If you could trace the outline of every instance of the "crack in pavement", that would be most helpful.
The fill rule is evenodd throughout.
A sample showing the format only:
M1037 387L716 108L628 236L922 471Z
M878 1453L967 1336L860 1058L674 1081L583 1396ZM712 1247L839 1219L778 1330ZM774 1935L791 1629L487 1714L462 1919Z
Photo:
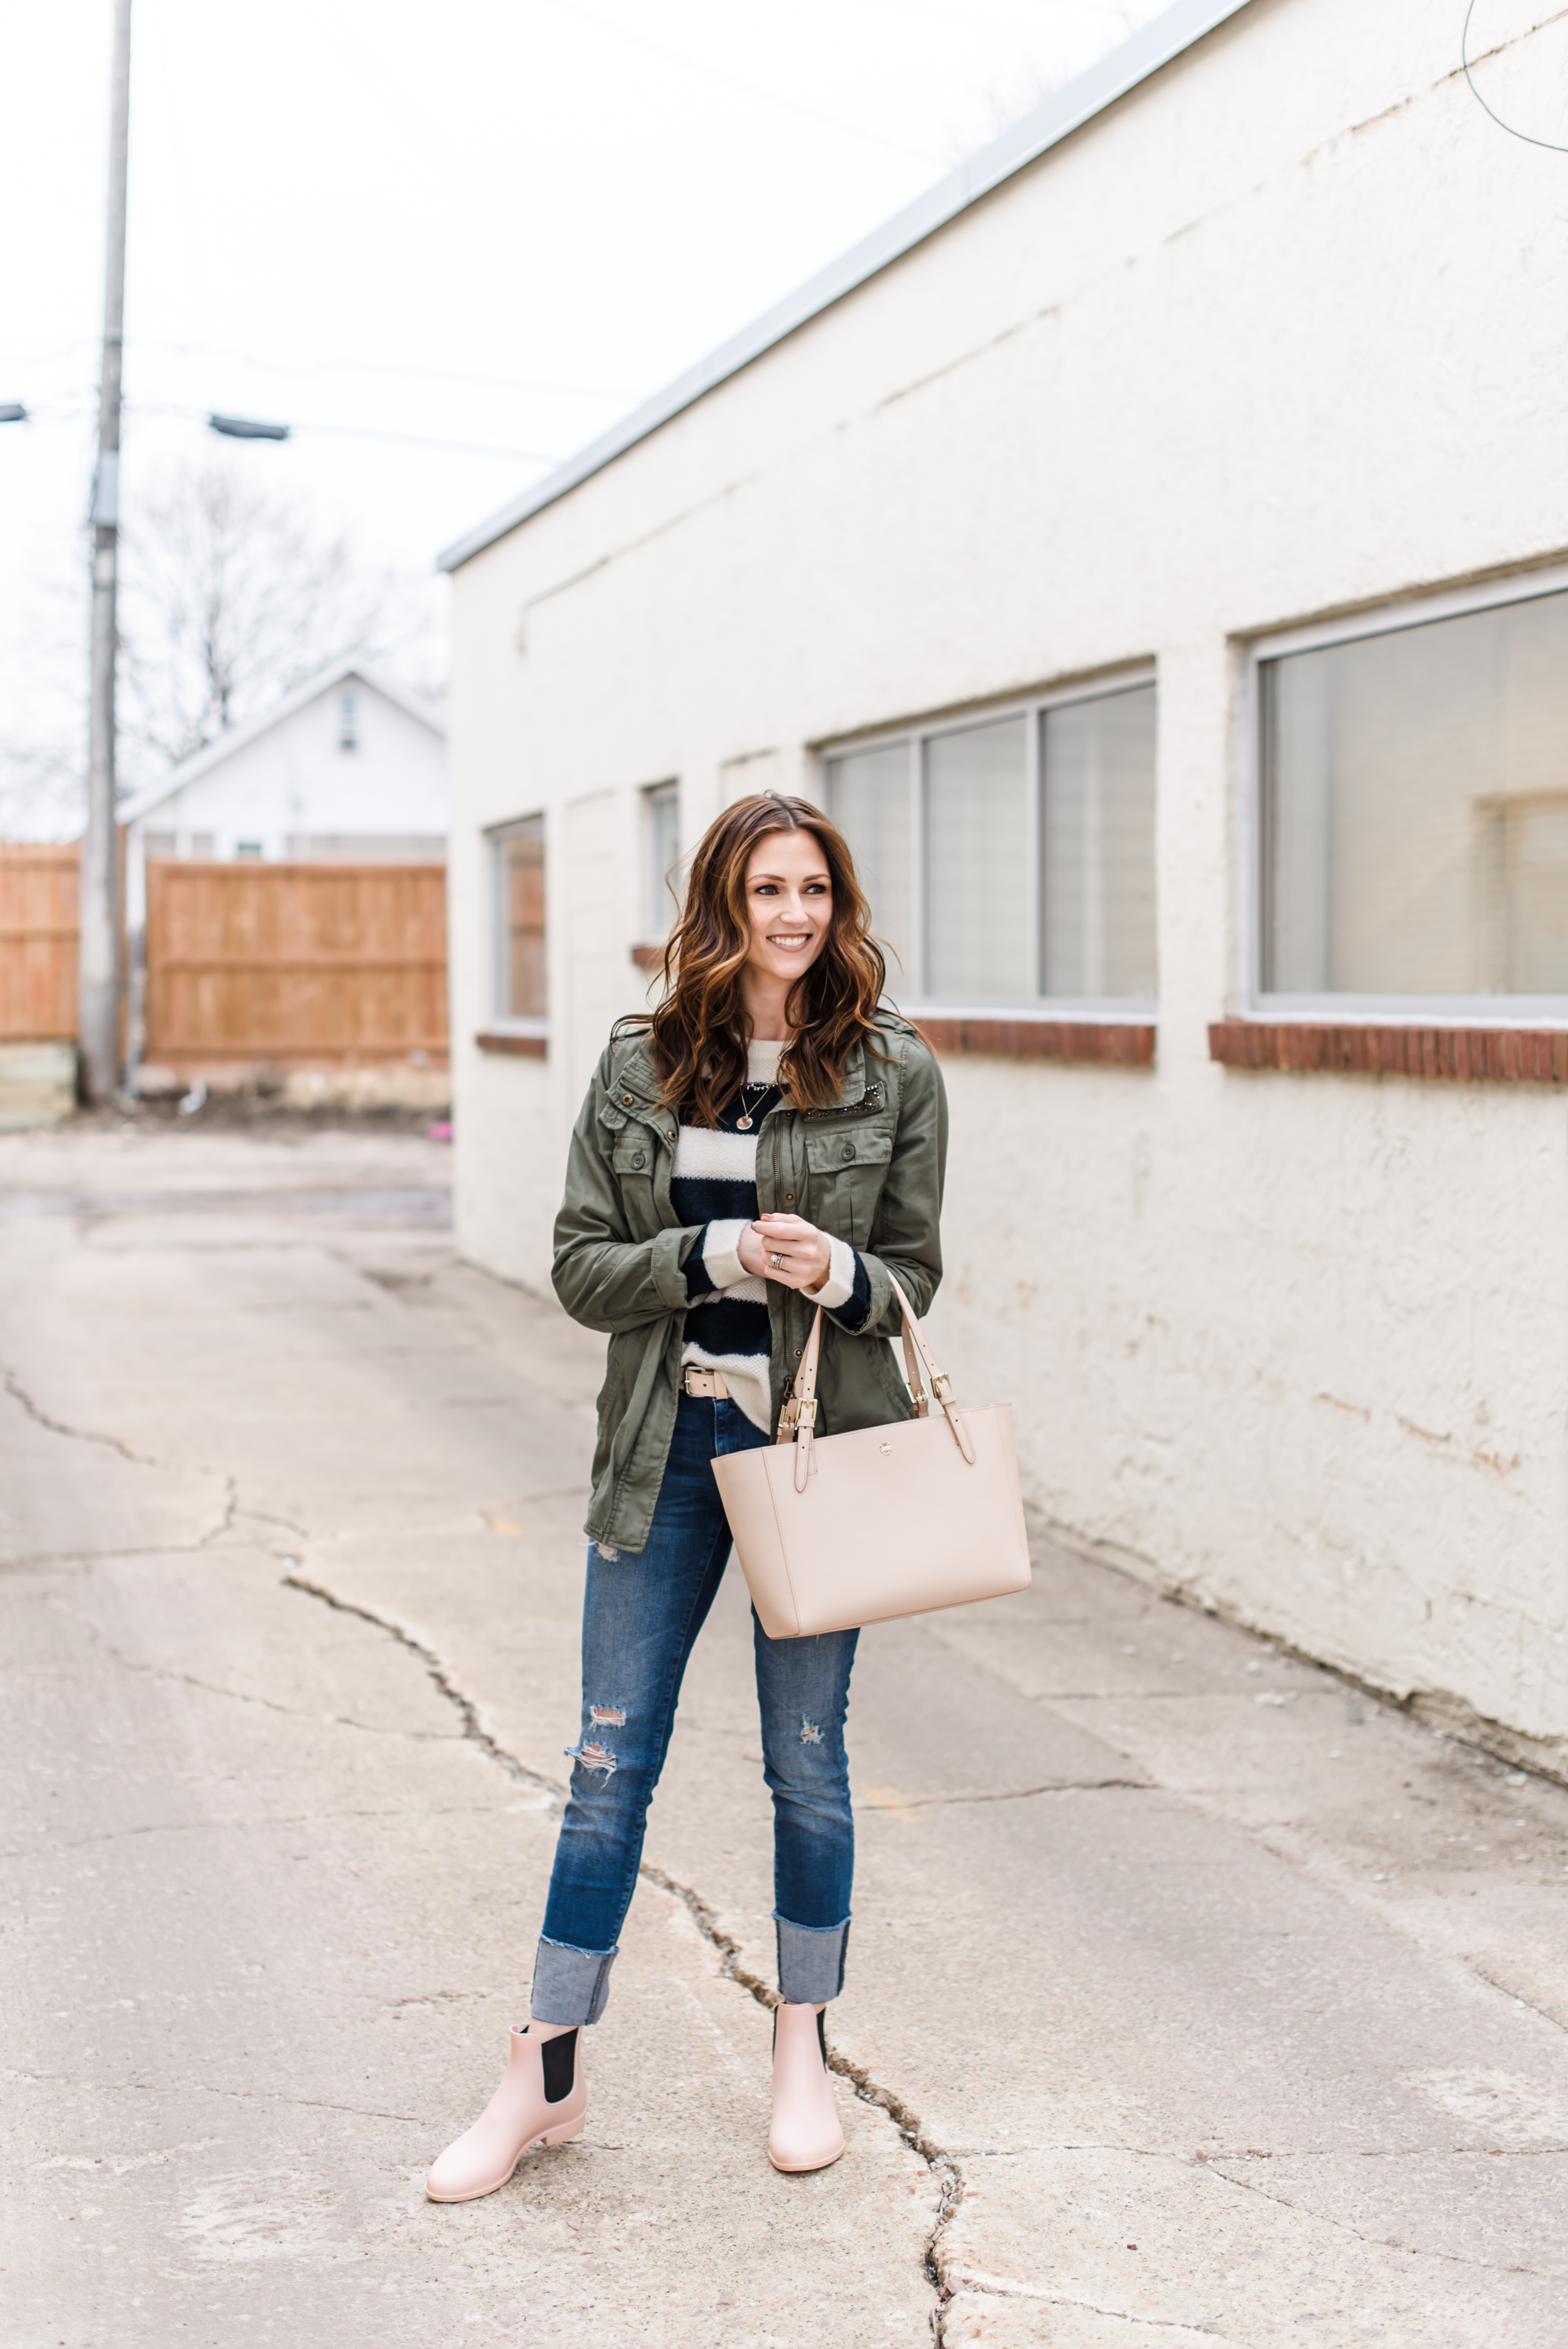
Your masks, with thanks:
M942 2259L942 2240L964 2196L964 2180L954 2159L928 2138L918 2116L900 2098L830 2044L828 2065L850 2082L858 2098L886 2116L925 2167L938 2197L935 2213L924 2244L924 2272L938 2299L932 2313L933 2339L938 2349L944 2342L943 2311L952 2293ZM565 1800L565 1786L521 1763L484 1727L475 1702L457 1683L436 1652L393 1619L346 1599L294 1570L284 1575L284 1583L335 1609L356 1617L398 1641L420 1660L434 1684L459 1712L464 1733L516 1781ZM721 1975L745 1988L760 2005L771 2009L779 2003L774 1988L743 1964L738 1943L720 1928L716 1912L694 1891L646 1860L640 1863L638 1875L684 1904L706 1940L721 1957Z
M315 1598L333 1609L359 1619L393 1638L420 1660L436 1689L457 1709L462 1723L461 1737L479 1745L483 1752L518 1783L541 1790L564 1801L564 1789L559 1783L530 1769L499 1744L482 1723L475 1702L457 1685L436 1652L393 1619L342 1598L294 1570L283 1577L283 1585ZM297 1568L298 1558L284 1558L284 1564ZM433 1737L437 1733L421 1733Z
M218 1526L200 1537L197 1547L203 1547L231 1527L238 1500L235 1479L201 1463L173 1463L139 1452L118 1436L76 1426L56 1419L42 1408L22 1383L20 1371L6 1366L3 1373L4 1391L36 1425L66 1440L95 1445L109 1450L129 1463L170 1475L188 1475L221 1480L225 1496L223 1515Z
M991 1791L971 1791L922 1797L902 1796L892 1799L856 1799L856 1811L896 1813L923 1807L1027 1800L1044 1795L1067 1792L1111 1790L1161 1791L1155 1780L1111 1776L1082 1781L1049 1781L1035 1786Z
M127 1671L160 1680L177 1682L234 1702L260 1707L293 1719L347 1727L366 1734L403 1738L416 1742L462 1743L462 1733L447 1733L366 1723L350 1716L306 1711L253 1692L225 1687L176 1667L129 1658L90 1619L52 1599L46 1603L81 1627L112 1661Z
M1528 1997L1502 1980L1482 1961L1467 1953L1460 1953L1459 1961L1480 1979L1521 2007L1532 2012L1559 2031L1567 2027L1563 2015ZM1537 1884L1559 1884L1561 1878L1542 1877L1534 1879Z
M326 2110L361 2117L377 2117L428 2127L436 2127L430 2116L349 2106L327 2100L288 2095L283 2092L218 2087L203 2082L169 2082L161 2080L94 2080L85 2083L71 2075L4 2068L0 2077L14 2085L51 2086L97 2094L127 2092L183 2095L201 2094L233 2101L280 2105L293 2108Z
M924 2165L937 2195L936 2211L924 2245L924 2271L939 2301L933 2313L933 2336L939 2348L944 2340L943 2310L951 2294L942 2257L942 2240L965 2195L965 2183L954 2156L930 2139L919 2116L903 2099L876 2082L866 2067L858 2065L830 2044L827 2049L828 2066L850 2082L858 2098L885 2116ZM638 1873L686 1905L701 1934L721 1956L721 1975L748 1991L760 2005L772 2010L779 2003L777 1991L742 1962L739 1944L720 1927L716 1914L696 1892L645 1860Z
M224 1505L222 1516L218 1524L200 1537L197 1547L204 1550L233 1527L239 1506L238 1483L231 1474L224 1476Z
M65 1838L51 1837L30 1847L0 1848L0 1863L40 1858L144 1836L219 1831L226 1833L258 1831L287 1825L293 1827L335 1820L387 1818L400 1820L465 1816L495 1816L491 1804L442 1805L417 1808L402 1804L384 1808L331 1808L298 1814L263 1815L253 1818L212 1816L191 1820L156 1821L83 1837ZM439 1742L459 1742L455 1738L440 1739L433 1733L426 1733Z
M1227 2337L1214 2325L1201 2319L1192 2320L1140 2315L1050 2287L1036 2286L990 2275L987 2271L955 2267L951 2271L960 2290L981 2292L990 2296L1024 2298L1051 2305L1075 2308L1120 2321L1154 2329L1167 2329L1204 2335L1223 2342Z
M1209 2166L1238 2189L1257 2195L1283 2208L1347 2233L1367 2247L1381 2249L1426 2259L1435 2259L1496 2274L1518 2274L1542 2281L1562 2281L1562 2272L1537 2271L1519 2263L1503 2263L1444 2250L1428 2249L1363 2231L1346 2220L1340 2219L1309 2202L1294 2200L1288 2196L1273 2192L1262 2182L1233 2175L1222 2157L1210 2159Z
M164 1469L169 1464L151 1456L139 1453L119 1437L77 1428L55 1419L44 1411L22 1385L19 1371L7 1368L4 1371L5 1390L23 1409L35 1423L49 1432L67 1439L98 1445L110 1450L132 1464Z

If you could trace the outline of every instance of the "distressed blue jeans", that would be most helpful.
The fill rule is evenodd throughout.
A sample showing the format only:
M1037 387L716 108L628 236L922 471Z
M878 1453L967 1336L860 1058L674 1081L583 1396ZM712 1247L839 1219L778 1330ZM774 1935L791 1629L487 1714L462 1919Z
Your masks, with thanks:
M583 1629L583 1692L582 1728L553 1867L531 2002L534 2019L564 2026L595 2023L603 2013L620 1931L635 1887L649 1804L666 1755L685 1668L725 1572L732 1540L710 1464L712 1457L769 1442L733 1402L683 1396L648 1541L642 1554L609 1555L590 1544ZM775 1642L752 1616L766 1782L772 1794L775 1826L775 1908L780 1992L787 2002L821 2003L841 1990L853 1866L853 1829L843 1733L856 1630Z

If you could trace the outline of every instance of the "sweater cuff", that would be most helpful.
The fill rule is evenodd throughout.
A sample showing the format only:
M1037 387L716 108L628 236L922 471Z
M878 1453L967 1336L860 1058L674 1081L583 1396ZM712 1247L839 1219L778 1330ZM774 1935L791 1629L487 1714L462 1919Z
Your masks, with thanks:
M854 1292L858 1257L854 1249L840 1238L830 1236L830 1262L827 1277L818 1289L804 1292L811 1302L833 1311L849 1302Z
M748 1218L731 1218L710 1221L704 1228L701 1244L701 1259L706 1270L709 1293L732 1288L748 1277L739 1259L738 1244L748 1226Z

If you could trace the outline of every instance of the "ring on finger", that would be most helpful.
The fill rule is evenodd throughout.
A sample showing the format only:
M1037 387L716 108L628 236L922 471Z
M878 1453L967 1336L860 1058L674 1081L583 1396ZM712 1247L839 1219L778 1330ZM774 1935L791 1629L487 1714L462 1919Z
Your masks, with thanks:
M769 1263L774 1269L781 1268L785 1261L784 1256L779 1252L772 1252L769 1257Z

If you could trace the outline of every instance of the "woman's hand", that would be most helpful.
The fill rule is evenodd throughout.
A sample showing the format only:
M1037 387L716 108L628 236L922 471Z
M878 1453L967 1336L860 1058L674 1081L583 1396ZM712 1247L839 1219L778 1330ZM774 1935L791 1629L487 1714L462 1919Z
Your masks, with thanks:
M803 1217L787 1214L767 1214L743 1230L737 1250L744 1270L791 1288L809 1290L818 1288L828 1278L831 1261L829 1237Z

